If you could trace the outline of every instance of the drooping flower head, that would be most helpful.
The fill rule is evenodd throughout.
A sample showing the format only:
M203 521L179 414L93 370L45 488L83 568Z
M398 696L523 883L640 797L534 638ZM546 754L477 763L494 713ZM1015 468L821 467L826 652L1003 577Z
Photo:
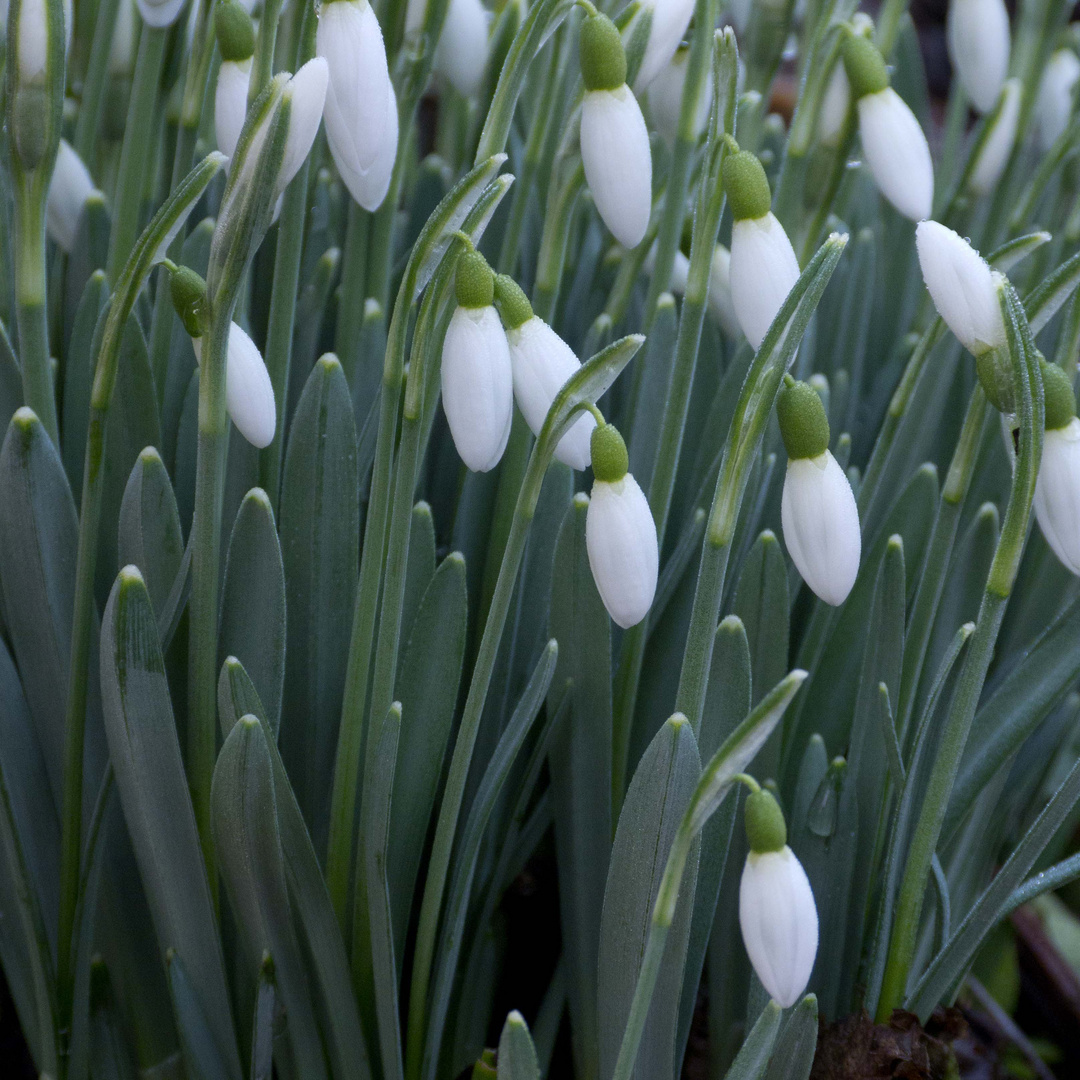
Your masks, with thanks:
M1076 415L1076 400L1071 381L1061 368L1044 360L1040 364L1044 388L1045 428L1042 453L1033 504L1041 532L1058 559L1074 574L1080 575L1080 421Z
M964 91L975 109L983 114L990 111L996 103L1007 74L1010 51L1010 29L1008 13L1003 0L950 0L947 18L947 41L949 56Z
M220 0L215 9L215 31L222 59L218 74L215 92L215 133L219 150L230 158L234 155L247 112L252 62L256 41L254 25L250 15L237 0Z

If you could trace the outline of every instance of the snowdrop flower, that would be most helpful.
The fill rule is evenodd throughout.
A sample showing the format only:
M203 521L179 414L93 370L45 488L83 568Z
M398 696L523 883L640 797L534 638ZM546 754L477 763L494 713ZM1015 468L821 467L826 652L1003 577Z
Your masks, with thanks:
M839 145L851 106L851 89L843 62L838 61L834 66L822 97L817 120L817 136L820 143L827 147L835 149Z
M1016 141L1019 116L1021 87L1018 79L1012 78L1005 83L996 112L988 121L989 130L979 149L968 180L969 190L977 195L987 195L995 188L1005 169Z
M474 98L479 91L488 57L488 14L480 0L450 0L434 58L434 67L440 74L444 75L455 89L465 97Z
M276 426L276 409L274 392L266 366L258 349L246 332L235 323L230 323L226 365L226 409L233 422L244 438L255 447L264 448L272 442ZM191 338L196 359L200 364L206 323L206 284L198 274L186 267L173 269L170 285L171 298L177 313Z
M142 18L147 25L154 28L162 28L170 26L178 17L185 4L185 0L137 0L137 5Z
M730 266L732 261L730 251L724 245L717 243L712 256L708 292L708 310L729 337L736 337L741 330L735 309L732 295Z
M774 319L799 277L798 261L784 228L770 210L771 192L760 161L751 153L739 150L732 140L733 150L728 153L723 165L723 181L733 217L729 275L733 306L740 326L753 348L758 349Z
M591 459L595 478L586 517L586 543L590 566L600 596L611 618L625 630L645 618L654 598L658 573L658 541L653 517L646 497L628 469L628 455L622 436L612 424L602 423L593 430L591 438Z
M676 249L668 286L669 291L676 295L684 295L687 286L690 266L689 257L680 249ZM657 243L653 243L646 257L644 267L646 271L650 276L654 275L657 255Z
M304 64L286 84L282 96L282 104L289 106L289 123L283 158L276 186L279 195L293 179L311 150L321 122L328 85L328 65L322 57L316 57Z
M322 6L316 38L316 52L327 61L329 78L324 111L328 143L341 177L355 200L368 211L374 211L384 199L397 149L398 133L397 103L390 78L382 34L377 18L368 0L334 0Z
M582 26L580 38L581 68L586 91L582 106L580 131L581 151L585 174L598 212L618 242L628 249L640 243L648 227L652 195L652 164L648 132L638 102L625 82L626 56L618 31L607 16L596 14L587 16Z
M1076 400L1069 378L1059 366L1043 361L1040 365L1043 377L1045 409L1045 429L1043 447L1033 504L1038 523L1045 539L1060 561L1074 574L1080 575L1080 421L1076 415Z
M48 14L44 0L22 0L18 14L17 41L19 83L22 88L42 84L45 80L48 52Z
M80 218L86 201L95 188L88 170L76 152L66 140L61 138L47 198L47 229L50 236L64 251L70 253L74 243Z
M639 94L653 82L675 54L687 30L694 8L694 0L645 0L644 10L652 11L649 34L635 80L634 88Z
M1010 23L1004 0L950 0L947 18L947 43L949 56L964 91L975 109L982 114L994 108L1007 73L1010 50Z
M860 136L865 158L881 194L903 215L914 221L925 220L931 213L934 181L932 161L925 135L910 108L890 86L884 60L874 45L866 37L849 32L843 44L843 60L853 96L857 103Z
M960 342L975 356L1003 346L1006 340L1005 329L993 271L969 243L952 230L934 220L921 221L916 230L916 244L923 277L938 312Z
M134 0L120 0L112 35L108 67L109 74L115 76L129 76L133 73L136 54L135 50L137 38L135 23L136 6Z
M789 460L782 494L781 517L784 540L795 566L812 591L826 603L836 607L845 601L857 577L861 553L860 523L855 499L845 473L828 448L829 426L822 402L812 387L787 375L777 399L777 415Z
M514 397L531 431L538 437L557 393L580 366L578 358L561 337L543 320L534 314L528 299L514 280L505 274L495 278L495 297L505 331L511 362ZM596 425L594 417L586 411L577 418L562 437L554 452L556 457L573 469L583 472L591 462L590 438Z
M1040 147L1045 153L1066 130L1073 111L1073 93L1075 85L1080 76L1080 60L1072 49L1065 48L1056 51L1050 58L1042 77L1035 108L1035 115Z
M237 0L222 0L215 8L215 31L222 58L215 91L215 130L218 149L229 158L233 156L247 113L251 69L256 40L254 27L251 17Z
M476 251L468 251L459 257L456 270L456 296L458 305L450 321L443 344L441 374L443 406L455 445L466 466L475 472L487 472L499 462L507 444L513 412L513 379L510 354L506 336L493 302L494 276L484 257Z
M818 917L812 889L800 862L788 846L784 816L774 797L766 789L757 789L746 798L745 823L750 849L740 882L739 917L743 941L756 974L771 997L785 1009L794 1005L805 991L813 969L818 945Z
M648 100L652 117L657 131L669 144L673 144L677 137L690 51L688 47L680 47L650 83L648 89ZM695 138L699 135L707 122L712 99L712 74L710 69L706 75L698 101L693 123L693 131Z

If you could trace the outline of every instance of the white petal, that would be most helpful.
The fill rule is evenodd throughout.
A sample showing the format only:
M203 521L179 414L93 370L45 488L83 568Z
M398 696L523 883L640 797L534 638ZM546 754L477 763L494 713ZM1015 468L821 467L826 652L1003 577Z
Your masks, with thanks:
M730 337L738 337L740 328L732 297L730 268L731 258L729 250L721 244L716 244L711 263L708 293L708 307L713 317Z
M65 252L70 252L73 246L82 210L87 199L95 189L90 175L85 165L67 141L61 138L47 199L47 226L49 235Z
M817 135L820 142L826 147L837 147L851 106L851 97L850 86L843 63L838 61L834 66L821 101L817 124Z
M241 62L225 61L220 64L215 94L215 130L218 149L229 158L233 156L247 112L250 77L252 62L250 58Z
M648 39L635 81L635 89L640 92L650 85L674 54L685 34L694 10L694 0L652 0L652 17Z
M860 526L856 502L846 475L831 453L827 450L816 458L793 459L789 461L782 494L781 517L785 544L800 574L816 595L830 605L837 606L847 598L857 576L861 552Z
M328 71L326 61L321 57L315 57L304 64L288 82L283 90L283 100L290 100L289 125L281 168L277 183L279 193L285 189L299 170L311 149L321 122L328 82Z
M134 0L120 0L117 11L110 47L108 70L110 75L130 75L134 70L136 37L134 17L136 8Z
M760 346L771 324L799 277L798 262L787 234L776 217L771 212L758 219L744 219L733 223L729 274L733 306L742 330L755 350Z
M457 450L468 468L478 472L490 471L501 458L508 438L513 406L513 380L507 340L495 308L490 306L476 309L457 308L449 324L443 344L441 373L443 406Z
M1034 498L1034 508L1039 525L1045 539L1060 561L1074 574L1080 575L1080 420L1074 417L1065 428L1045 431L1043 450Z
M985 114L994 107L1007 73L1010 50L1010 27L1008 14L1003 0L950 0L947 19L947 41L949 55L962 87L976 110Z
M316 34L316 53L327 61L329 76L324 111L328 142L338 166L362 174L371 168L385 143L388 112L387 105L391 89L383 36L376 16L367 0L336 0L323 5Z
M672 144L677 135L689 56L689 49L678 49L670 60L650 82L648 88L648 99L651 116L659 134ZM712 70L707 73L694 120L694 132L699 135L707 121L712 98Z
M1080 76L1080 60L1072 49L1060 49L1053 54L1044 72L1040 85L1035 111L1041 150L1048 150L1067 127L1073 111L1073 89Z
M881 193L903 215L915 222L928 217L931 211L933 196L933 166L927 141L918 121L908 106L892 88L888 87L880 92L866 95L858 101L860 134L865 158Z
M276 410L274 392L267 369L258 348L244 330L237 323L230 323L226 375L226 407L229 415L242 436L256 448L264 448L272 442L276 425ZM202 339L196 338L192 342L197 362L201 363Z
M784 1008L794 1005L804 992L813 969L818 943L818 918L812 890L804 870L791 849L786 846L780 851L749 855L740 880L739 909L740 925L744 943L754 969L767 992Z
M26 86L43 77L47 63L48 45L48 27L45 0L23 0L19 11L18 32L18 60L20 81Z
M348 168L335 156L342 179L354 199L366 210L374 211L381 205L388 191L398 148L399 126L397 99L392 84L388 88L386 123L383 130L383 144L370 167L365 171L355 171Z
M987 195L994 189L1003 173L1016 141L1020 104L1020 82L1014 78L1005 83L1001 108L993 123L990 133L983 144L969 179L969 189L977 195Z
M976 251L958 234L940 223L928 220L919 223L916 230L916 243L923 277L937 310L954 334L969 351L980 353L1005 343L1005 330L992 270Z
M539 434L556 394L581 365L578 358L562 338L540 318L534 315L522 325L506 333L512 366L514 395L522 414L534 435ZM590 413L582 413L563 436L555 450L555 456L575 470L584 471L591 463L590 439L596 422Z
M629 473L615 483L594 481L586 519L586 542L591 570L600 595L611 618L624 629L633 626L646 616L655 595L658 571L658 549L655 525L647 499L633 476Z
M435 69L445 76L459 93L466 97L473 97L478 92L487 61L488 47L488 14L480 0L450 0L434 58Z
M138 9L144 21L149 27L162 28L169 26L176 20L184 6L185 0L137 0Z

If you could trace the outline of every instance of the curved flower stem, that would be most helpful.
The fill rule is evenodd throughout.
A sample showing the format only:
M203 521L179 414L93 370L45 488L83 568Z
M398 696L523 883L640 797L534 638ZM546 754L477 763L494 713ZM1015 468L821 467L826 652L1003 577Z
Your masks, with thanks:
M1009 501L973 635L945 724L914 831L899 891L877 1012L878 1021L887 1020L904 1001L916 944L927 882L956 775L1024 547L1041 452L1044 421L1041 376L1038 367L1038 356L1023 309L1011 285L1004 283L1000 292L1014 377L1014 390L1020 409L1020 438Z

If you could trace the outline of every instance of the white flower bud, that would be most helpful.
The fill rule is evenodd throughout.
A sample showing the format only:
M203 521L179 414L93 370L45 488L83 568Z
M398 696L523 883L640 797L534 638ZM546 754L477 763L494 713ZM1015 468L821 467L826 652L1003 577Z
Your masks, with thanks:
M978 355L1005 344L1006 334L993 271L969 243L952 230L937 222L928 220L920 223L916 230L916 243L923 277L938 312L960 342L973 354Z
M229 158L233 156L247 113L252 59L239 61L222 61L219 70L215 93L215 130L218 149Z
M488 35L489 15L480 0L450 0L434 58L434 69L446 77L453 87L465 97L473 97L478 93L487 62L489 46Z
M134 69L137 36L135 24L136 0L120 0L117 11L110 47L108 70L110 75L117 76L130 75Z
M781 500L781 518L784 540L791 558L803 579L816 595L830 605L837 606L845 601L857 577L861 554L860 524L855 499L846 474L828 449L816 457L789 459Z
M689 57L689 48L679 48L650 83L648 89L648 104L657 132L671 145L677 136ZM695 136L699 135L707 122L712 99L712 75L710 70L706 75L697 105L693 128Z
M328 84L328 70L326 61L321 57L315 57L303 65L284 87L281 100L290 102L289 123L283 157L276 185L279 194L287 187L301 167L312 147L321 121Z
M45 0L22 0L18 15L18 59L20 84L27 86L43 81L47 62L48 46L48 16Z
M138 9L145 23L149 26L155 28L162 28L170 26L178 17L185 4L185 0L137 0Z
M323 6L317 30L316 51L328 62L329 78L324 113L329 147L343 179L351 194L365 209L374 210L381 202L387 188L397 147L398 125L396 100L390 78L382 34L375 14L367 0L336 0Z
M730 252L723 244L717 244L712 256L708 292L708 308L713 317L729 337L737 337L741 329L736 312L732 295L730 266L731 262Z
M1003 0L950 0L947 18L947 42L949 56L963 89L973 106L978 112L985 113L994 107L1007 74L1010 50L1010 27L1008 14Z
M52 239L66 252L70 252L74 243L81 214L86 201L95 188L88 170L76 152L66 140L61 138L50 184L47 201L47 230Z
M1074 574L1080 575L1080 420L1074 416L1064 428L1045 430L1042 455L1033 503L1037 520L1044 537L1060 561Z
M833 69L821 100L817 122L817 136L822 145L831 148L838 147L851 105L851 89L843 63L838 60Z
M993 120L990 132L981 147L968 181L969 190L978 195L988 195L996 186L1004 171L1016 141L1020 107L1020 81L1014 77L1004 84L999 111Z
M739 918L744 944L758 978L771 997L784 1008L794 1005L804 992L813 969L818 945L818 918L811 886L799 860L786 844L781 850L749 854L741 877L739 897Z
M245 331L235 322L230 324L227 352L226 383L226 406L228 414L243 437L256 448L264 448L272 442L276 426L276 410L274 393L269 374L259 350ZM202 339L193 337L192 341L197 361L201 362Z
M652 163L648 132L638 103L629 87L625 84L614 90L587 91L582 104L580 142L585 174L597 211L617 241L629 250L643 240L648 227L652 200Z
M513 409L513 379L510 354L505 333L495 308L488 305L481 307L457 307L451 319L443 344L441 373L443 405L456 448L467 467L477 472L487 472L499 463L508 441Z
M591 571L605 607L613 620L622 628L629 628L644 619L654 599L658 574L658 547L655 525L647 499L633 475L627 472L616 481L594 480L586 520L586 541Z
M646 7L651 9L652 14L648 38L634 84L635 89L640 93L653 82L674 55L687 30L694 8L694 0L646 0Z
M892 88L888 86L878 92L865 95L858 100L859 129L864 155L880 192L903 215L914 221L925 219L931 213L934 181L932 160L926 138L918 121L909 107Z
M737 220L733 223L729 274L732 302L740 326L754 350L759 348L771 324L799 277L798 262L786 231L771 211L760 217Z
M1035 115L1040 147L1045 153L1066 129L1073 113L1073 94L1075 85L1080 76L1080 60L1072 49L1060 49L1052 55L1043 74L1035 108Z

